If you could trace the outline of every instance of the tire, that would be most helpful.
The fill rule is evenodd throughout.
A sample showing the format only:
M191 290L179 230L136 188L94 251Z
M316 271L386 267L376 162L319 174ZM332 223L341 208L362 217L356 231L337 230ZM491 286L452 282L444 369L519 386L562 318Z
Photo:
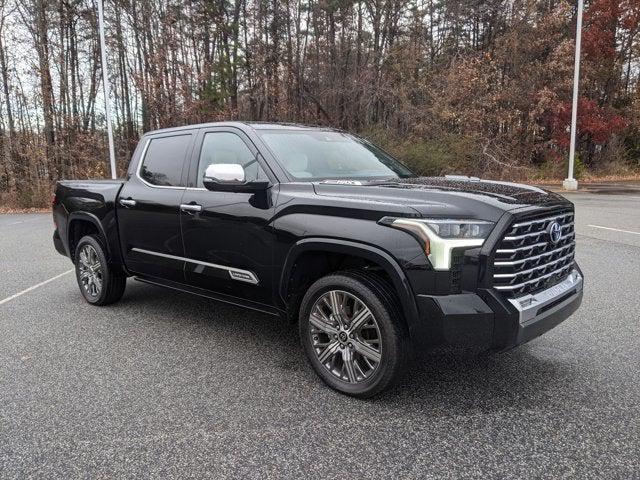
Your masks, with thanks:
M126 276L119 272L113 270L110 265L101 238L94 235L89 235L81 238L75 249L74 261L77 281L81 292L86 301L92 305L101 306L112 304L120 300L124 293L126 285Z
M299 316L299 333L304 350L313 368L326 384L341 393L360 398L367 398L375 395L389 387L404 373L409 355L408 333L393 288L384 280L372 273L360 271L344 271L328 275L313 283L304 296L301 305ZM330 312L337 310L331 306L338 305L342 314L332 317ZM357 302L367 309L368 313Z

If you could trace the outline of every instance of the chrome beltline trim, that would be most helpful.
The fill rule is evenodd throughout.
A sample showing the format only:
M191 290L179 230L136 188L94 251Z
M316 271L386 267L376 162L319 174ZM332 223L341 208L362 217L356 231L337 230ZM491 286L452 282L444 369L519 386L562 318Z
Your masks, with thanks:
M210 263L169 254L152 251L135 247L130 250L141 253L192 263L212 268L224 270L229 272L231 279L253 284L258 284L259 281L256 275L252 272L247 270Z

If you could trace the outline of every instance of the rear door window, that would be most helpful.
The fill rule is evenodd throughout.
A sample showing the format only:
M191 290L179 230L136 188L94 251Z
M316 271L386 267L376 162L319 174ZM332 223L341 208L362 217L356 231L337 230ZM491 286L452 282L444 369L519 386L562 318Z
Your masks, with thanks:
M183 168L191 142L191 134L184 134L172 136L152 138L147 148L140 170L140 177L145 181L156 186L184 186L182 179L182 174Z

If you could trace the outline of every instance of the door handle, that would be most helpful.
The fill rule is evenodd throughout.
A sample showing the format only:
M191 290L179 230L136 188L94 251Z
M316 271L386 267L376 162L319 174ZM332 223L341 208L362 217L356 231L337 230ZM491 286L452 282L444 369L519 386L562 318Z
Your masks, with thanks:
M120 199L119 202L121 205L128 208L133 207L136 205L136 201L132 199Z
M201 212L202 210L202 206L197 204L181 204L180 206L180 210L187 212L194 212L192 213Z

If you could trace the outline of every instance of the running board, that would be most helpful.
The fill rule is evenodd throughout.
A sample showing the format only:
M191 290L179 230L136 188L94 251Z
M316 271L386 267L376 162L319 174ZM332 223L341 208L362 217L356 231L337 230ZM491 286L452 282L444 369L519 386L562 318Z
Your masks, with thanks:
M153 278L153 279L134 275L133 279L140 282L149 284L195 295L229 304L243 308L252 310L275 316L282 316L286 313L275 307L244 299L214 292L199 288L175 282Z

